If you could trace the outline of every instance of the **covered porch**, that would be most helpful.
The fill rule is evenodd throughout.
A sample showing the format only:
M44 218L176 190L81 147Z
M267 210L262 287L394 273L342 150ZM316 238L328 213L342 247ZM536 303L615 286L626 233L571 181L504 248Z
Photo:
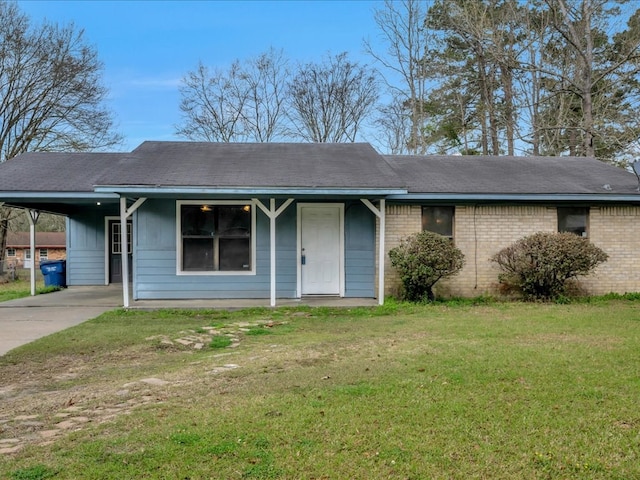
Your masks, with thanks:
M122 285L117 284L109 285L85 286L74 286L55 292L22 298L6 302L0 303L0 311L4 308L33 307L53 308L104 307L115 309L123 307ZM145 310L170 309L209 309L232 310L261 307L270 307L270 298L264 299L228 299L170 300L137 300L129 299L129 308ZM279 299L277 307L295 307L299 306L322 307L342 307L349 308L378 306L378 299L370 298L321 297L314 296L297 299Z

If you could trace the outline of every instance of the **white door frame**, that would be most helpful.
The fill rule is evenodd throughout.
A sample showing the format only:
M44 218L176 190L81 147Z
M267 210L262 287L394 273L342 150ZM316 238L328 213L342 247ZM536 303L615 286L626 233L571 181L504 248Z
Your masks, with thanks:
M120 222L120 216L105 216L104 219L105 243L105 285L110 285L110 253L110 237L111 233L109 227L110 222ZM127 253L133 257L133 251ZM133 222L131 219L131 228L133 229ZM133 230L132 231L132 244L133 242ZM124 284L124 278L123 281Z
M345 262L344 219L344 203L330 202L332 203L298 203L297 206L297 292L297 298L301 298L302 294L302 224L302 209L306 207L323 207L321 208L332 207L337 208L339 213L339 296L344 298L345 292Z

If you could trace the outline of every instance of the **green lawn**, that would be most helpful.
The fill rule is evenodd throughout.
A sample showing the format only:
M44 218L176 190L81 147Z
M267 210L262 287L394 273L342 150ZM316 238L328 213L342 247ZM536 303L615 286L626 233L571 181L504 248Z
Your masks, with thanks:
M13 281L0 284L0 302L6 301L29 296L31 292L30 280L25 280L22 279ZM43 280L40 274L36 282L36 293L46 293L50 288L45 289Z
M0 478L19 479L343 479L347 478L408 479L640 479L640 301L595 300L590 303L563 305L506 303L482 305L389 305L376 309L261 309L236 312L195 311L115 312L0 356L0 445L19 446L14 453L0 454Z

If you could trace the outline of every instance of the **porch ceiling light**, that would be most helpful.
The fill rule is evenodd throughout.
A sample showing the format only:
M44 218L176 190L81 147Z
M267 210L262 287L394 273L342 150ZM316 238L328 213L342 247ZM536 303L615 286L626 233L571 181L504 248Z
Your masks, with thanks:
M211 211L211 207L210 206L205 204L206 205L202 205L200 209L203 212L209 212Z

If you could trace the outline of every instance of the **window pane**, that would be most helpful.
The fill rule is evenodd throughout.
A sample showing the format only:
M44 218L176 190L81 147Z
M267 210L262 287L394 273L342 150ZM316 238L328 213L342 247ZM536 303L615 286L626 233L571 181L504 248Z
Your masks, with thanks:
M587 237L588 208L572 208L561 207L557 208L558 222L558 232L569 232L577 235Z
M183 261L182 263L184 271L210 271L214 270L213 238L183 238Z
M229 271L250 270L251 266L250 251L250 242L248 238L222 238L219 240L220 262L219 269L222 271Z
M448 237L453 237L453 225L454 207L446 206L426 206L422 208L422 229L436 233Z
M203 206L197 205L183 205L181 208L181 224L182 235L195 236L208 236L210 237L214 235L214 226L215 212L214 208L207 206L208 208L203 211Z
M250 236L251 216L250 206L221 206L217 207L218 213L218 236Z

